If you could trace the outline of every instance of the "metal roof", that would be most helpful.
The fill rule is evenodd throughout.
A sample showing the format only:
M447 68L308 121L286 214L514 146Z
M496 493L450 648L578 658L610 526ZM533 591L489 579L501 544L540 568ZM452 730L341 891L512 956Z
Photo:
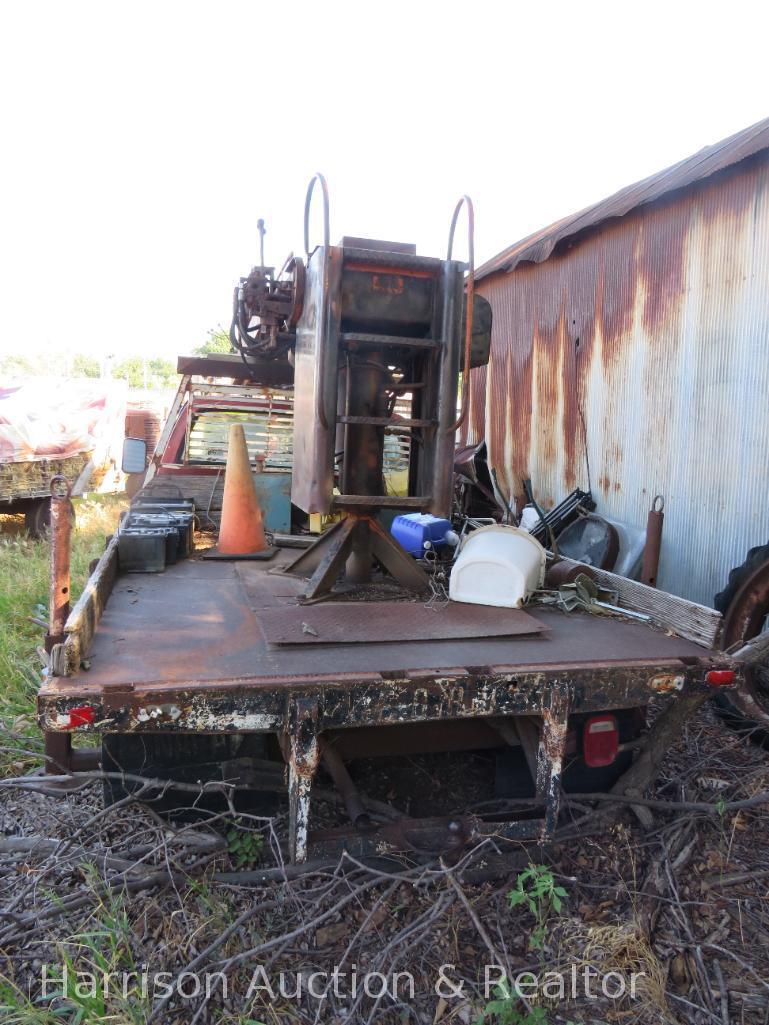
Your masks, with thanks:
M476 273L476 281L499 271L511 271L521 262L540 263L548 259L559 242L574 236L611 218L621 217L640 205L649 203L673 191L702 180L769 147L769 117L653 175L623 189L606 199L558 221L509 247L482 265Z

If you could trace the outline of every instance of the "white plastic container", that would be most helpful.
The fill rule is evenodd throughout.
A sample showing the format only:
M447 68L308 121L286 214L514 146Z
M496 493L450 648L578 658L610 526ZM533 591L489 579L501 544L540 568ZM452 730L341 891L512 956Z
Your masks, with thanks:
M449 594L452 601L501 607L520 607L533 591L541 587L544 581L546 554L541 544L526 531L512 526L491 525L473 531L463 541L451 572Z
M519 525L521 529L531 533L534 528L538 526L541 522L539 515L533 505L526 505L522 512Z

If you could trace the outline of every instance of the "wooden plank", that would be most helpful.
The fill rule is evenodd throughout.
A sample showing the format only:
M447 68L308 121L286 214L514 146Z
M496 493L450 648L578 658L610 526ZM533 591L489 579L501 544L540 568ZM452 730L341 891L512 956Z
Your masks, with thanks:
M82 659L87 655L97 626L113 588L117 576L118 560L118 536L116 531L109 542L65 624L64 660L57 658L52 660L53 675L71 675L79 670Z
M333 494L332 499L332 504L337 507L350 506L369 506L373 508L411 508L418 509L427 508L430 504L430 496L379 496L341 495Z
M237 384L208 383L194 382L192 386L193 393L196 398L207 396L213 397L231 395L235 400L252 398L264 402L272 402L293 403L293 388L269 388L248 382Z
M649 615L655 624L707 648L715 648L723 616L713 608L701 605L605 570L589 567L597 582L601 587L618 593L618 606ZM562 560L572 566L579 565L571 559Z

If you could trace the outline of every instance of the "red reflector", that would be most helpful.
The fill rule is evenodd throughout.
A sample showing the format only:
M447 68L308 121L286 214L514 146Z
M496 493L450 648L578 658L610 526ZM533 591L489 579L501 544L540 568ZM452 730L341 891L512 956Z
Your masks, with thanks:
M610 715L590 717L585 724L583 734L583 757L587 766L595 768L607 766L613 763L617 756L619 740L619 734L616 717Z
M706 675L705 679L707 684L715 687L733 685L735 678L735 672L732 670L711 670Z
M69 723L70 727L78 727L92 724L95 720L95 709L91 706L78 706L69 710Z

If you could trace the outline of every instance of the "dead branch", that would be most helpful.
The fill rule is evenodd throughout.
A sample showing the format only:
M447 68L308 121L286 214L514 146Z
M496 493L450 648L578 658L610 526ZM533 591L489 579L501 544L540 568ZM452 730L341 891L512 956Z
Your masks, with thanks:
M722 888L764 878L769 877L769 869L756 869L751 871L734 873L725 875L711 877L703 881L703 889L707 890Z
M723 1025L729 1025L729 1000L722 970L718 960L715 957L712 961L712 965L718 986L720 1005L721 1017Z
M441 862L449 882L455 891L480 937L489 952L494 959L494 963L505 968L509 973L509 967L498 952L460 885L454 877L452 873L445 864Z
M650 799L611 793L587 793L578 795L580 802L588 801L603 802L626 805L637 804L644 807L661 811L694 812L715 816L721 816L727 813L753 809L769 804L769 790L749 798L720 803L689 801L674 801L662 799ZM570 804L570 796L565 794L564 800Z
M746 971L760 984L762 988L769 992L769 983L759 975L751 965L732 951L715 944L705 944L707 949L714 950L724 956L733 960L738 964Z
M647 736L638 758L628 770L613 787L613 794L640 797L657 776L664 759L678 740L684 726L709 697L707 693L698 691L690 693L683 693L670 702L657 718Z

